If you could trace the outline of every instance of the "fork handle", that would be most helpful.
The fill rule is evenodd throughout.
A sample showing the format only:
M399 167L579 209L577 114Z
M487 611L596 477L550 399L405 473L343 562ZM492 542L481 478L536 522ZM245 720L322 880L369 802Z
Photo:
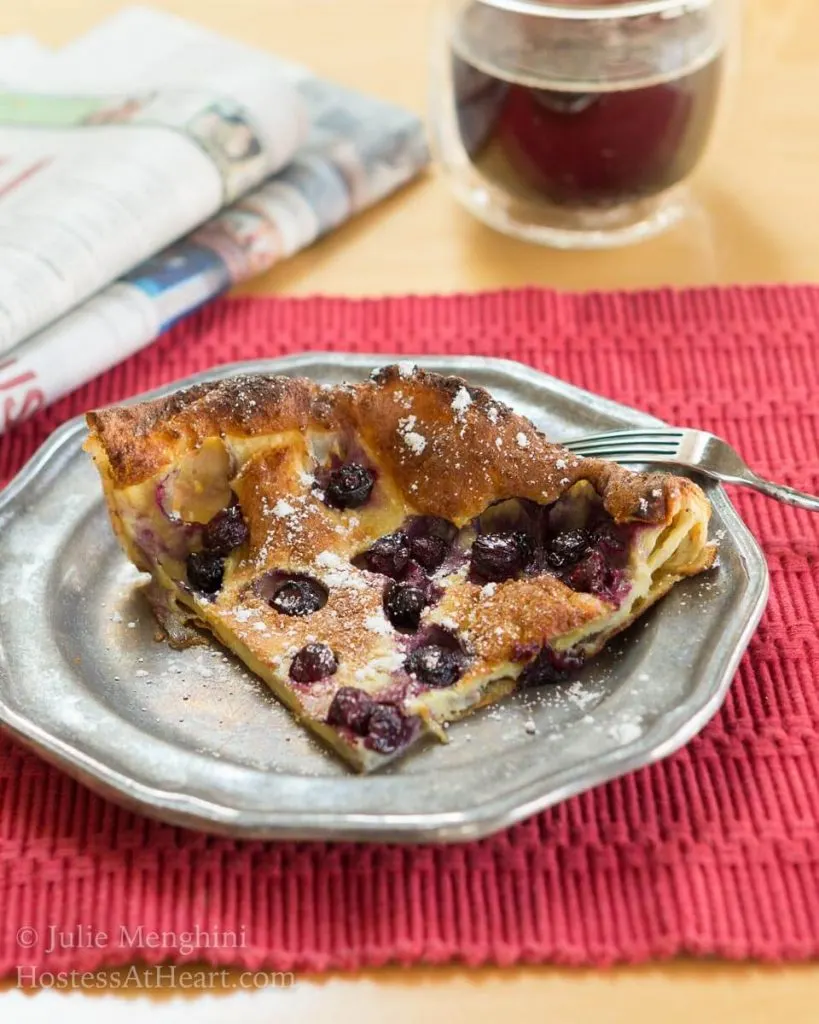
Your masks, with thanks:
M785 485L778 484L767 480L750 471L737 482L746 483L758 491L772 498L793 506L819 512L819 498Z

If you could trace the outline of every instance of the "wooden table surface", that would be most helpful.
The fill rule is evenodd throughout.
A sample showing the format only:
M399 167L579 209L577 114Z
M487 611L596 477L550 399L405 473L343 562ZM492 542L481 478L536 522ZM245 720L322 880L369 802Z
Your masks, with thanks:
M757 282L805 282L819 279L819 3L815 0L744 0L743 64L728 115L694 183L700 213L670 234L634 248L609 253L571 254L543 250L494 234L458 209L435 173L245 289L249 293L307 293L366 294L471 290L532 283L574 289ZM794 1024L819 1020L819 969L813 966L767 967L681 961L666 965L599 971L535 968L509 969L391 969L325 978L299 977L292 988L246 993L227 990L202 996L167 990L154 996L41 992L28 996L8 987L0 995L0 1020L40 1024L59 1016L67 1024L151 1020L155 1022L242 1020L246 1024L329 1019L340 1024L402 1024L427 1018L453 1021L582 1022L768 1022L778 1019ZM153 0L155 5L311 65L316 71L424 112L428 0ZM26 32L57 46L124 5L116 0L8 0L0 5L0 33Z

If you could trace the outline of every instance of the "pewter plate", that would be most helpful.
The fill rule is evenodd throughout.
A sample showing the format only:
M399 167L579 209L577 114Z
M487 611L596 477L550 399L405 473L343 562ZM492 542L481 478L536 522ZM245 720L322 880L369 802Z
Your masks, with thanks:
M126 805L167 821L240 837L401 841L450 841L483 836L589 788L667 756L694 736L716 712L767 600L768 577L764 556L719 486L706 485L715 509L713 530L721 540L720 569L680 585L569 685L521 693L450 728L450 744L428 747L377 776L356 777L305 733L258 680L216 646L177 652L154 640L155 622L137 587L138 575L122 554L108 524L96 471L82 449L85 425L76 419L58 430L0 497L0 720L13 735L94 789ZM454 372L484 386L558 440L609 428L655 424L659 421L512 362L468 357L419 358L420 365L442 372ZM323 383L360 379L388 358L312 353L286 359L224 366L173 387L243 371L307 375Z

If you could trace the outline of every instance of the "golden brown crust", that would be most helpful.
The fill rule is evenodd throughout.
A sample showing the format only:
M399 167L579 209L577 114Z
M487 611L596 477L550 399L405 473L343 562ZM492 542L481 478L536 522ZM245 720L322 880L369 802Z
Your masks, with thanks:
M588 624L606 613L608 605L592 595L573 591L554 576L544 575L530 579L512 580L482 587L466 581L462 586L451 588L433 614L434 620L444 623L450 621L455 625L457 634L464 637L474 652L476 665L527 661L552 640Z
M198 384L164 397L134 405L102 409L86 414L92 435L98 438L107 454L116 487L130 486L153 476L174 460L181 451L191 450L208 438L221 436L250 437L291 430L302 431L313 424L324 407L318 398L319 388L309 380L259 375L243 375L210 383Z
M460 378L442 376L417 370L407 379L396 366L381 370L374 380L340 395L341 404L370 450L377 451L408 500L422 513L442 516L460 525L470 520L494 502L513 497L530 499L540 504L552 503L578 480L588 480L602 497L605 508L618 521L660 522L666 517L665 488L670 478L661 474L637 475L603 460L582 459L561 446L549 442L529 421L493 399L485 389L469 386ZM407 434L416 434L425 442L408 443Z
M233 488L241 504L250 532L246 561L258 569L281 565L304 566L311 564L317 552L334 549L338 537L333 519L325 505L299 483L293 448L265 450L251 458L241 469L233 482ZM286 496L286 506L279 506L277 496ZM279 514L284 507L293 510L287 514Z
M114 485L120 489L154 476L178 457L213 436L244 439L289 432L326 431L344 438L357 437L378 459L410 507L463 524L495 501L518 496L547 505L582 479L590 482L615 520L660 523L667 517L667 504L684 482L661 473L635 474L613 463L579 457L546 439L530 422L494 400L484 389L470 386L458 377L444 377L417 369L410 375L390 366L362 384L324 390L307 379L245 375L195 387L138 405L89 412L87 424L106 452Z

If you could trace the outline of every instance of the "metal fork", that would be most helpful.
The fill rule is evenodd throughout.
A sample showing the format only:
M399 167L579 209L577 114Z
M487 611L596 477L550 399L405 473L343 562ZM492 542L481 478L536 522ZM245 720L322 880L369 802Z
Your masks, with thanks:
M668 428L623 430L585 436L565 443L566 447L581 456L603 458L623 462L672 464L693 469L722 482L748 486L768 496L791 505L819 512L819 498L786 486L771 482L754 473L735 450L728 443L709 433L697 430Z

